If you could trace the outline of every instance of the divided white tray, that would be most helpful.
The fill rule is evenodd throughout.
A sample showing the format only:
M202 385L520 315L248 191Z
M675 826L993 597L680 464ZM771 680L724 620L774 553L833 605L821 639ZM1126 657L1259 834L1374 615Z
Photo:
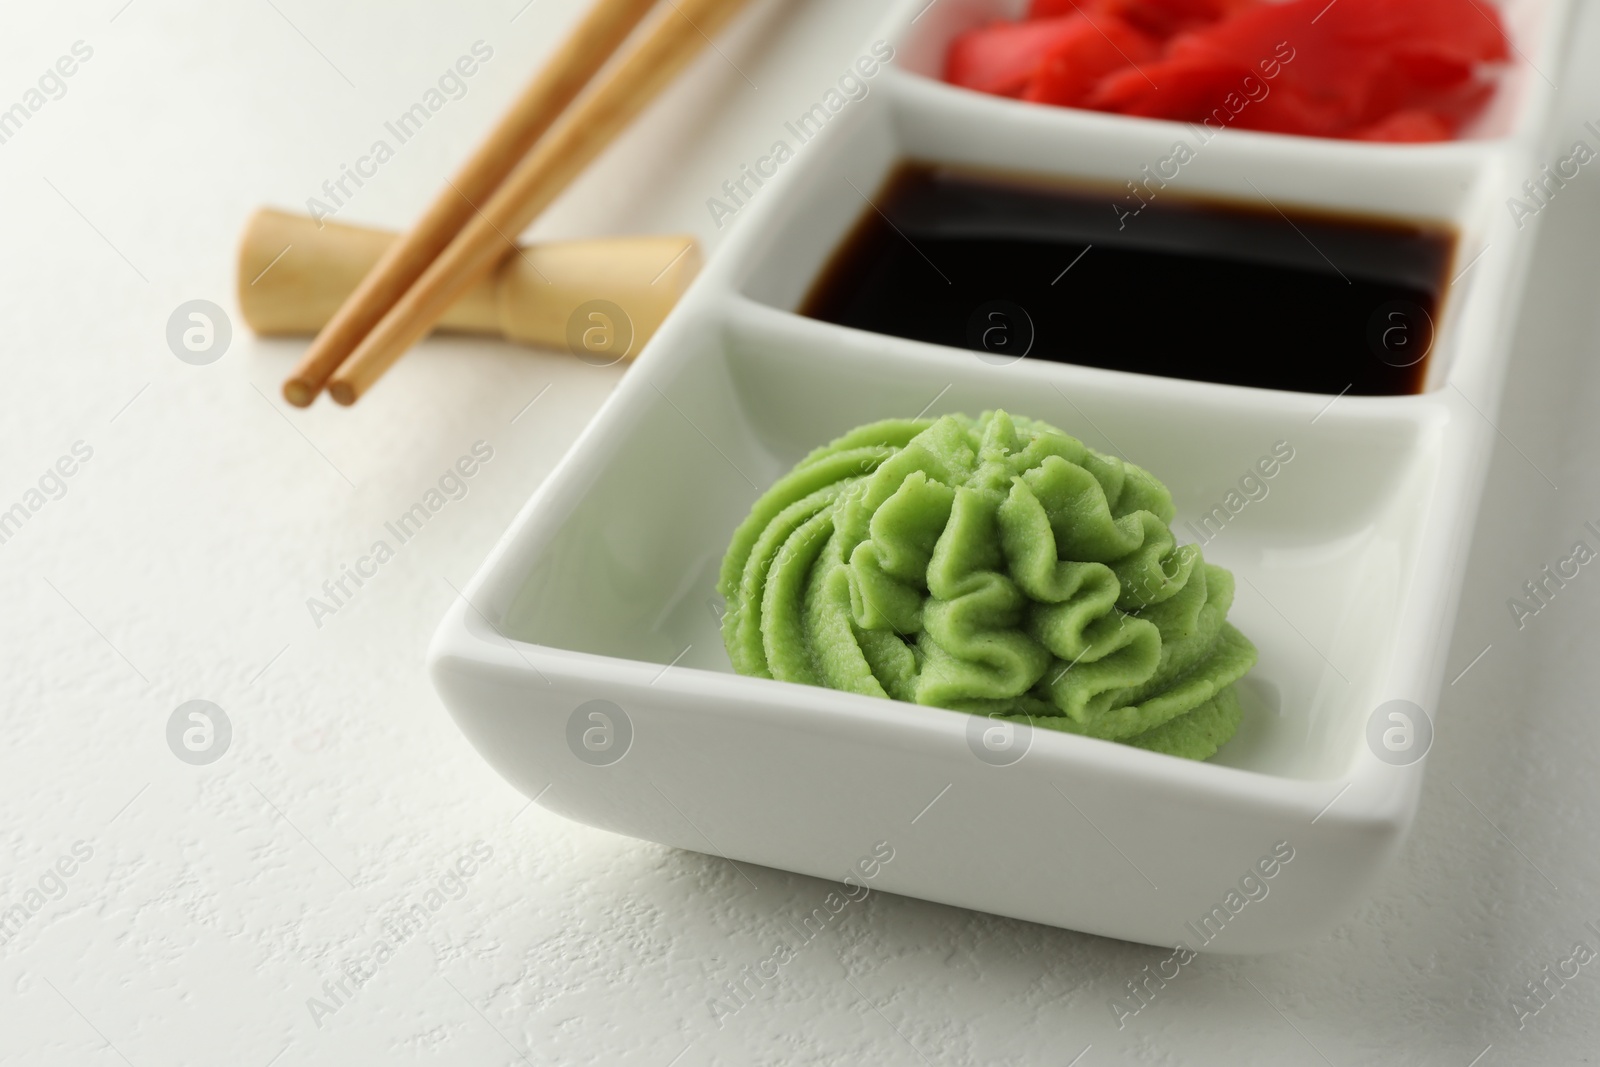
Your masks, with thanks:
M1517 227L1503 200L1539 169L1533 151L1550 109L1566 0L1506 6L1518 57L1492 108L1465 140L1438 146L1386 146L1225 131L1200 150L1174 183L1186 195L1447 222L1461 234L1423 394L1400 397L1321 396L1182 381L1028 359L998 367L968 352L834 327L792 311L898 160L949 162L1117 187L1197 135L1186 125L1027 105L971 93L936 81L946 41L962 28L1024 6L992 0L906 0L881 31L897 60L778 172L583 436L526 507L442 623L429 656L436 685L465 734L506 778L551 811L625 835L838 880L851 872L874 888L1135 941L1229 953L1272 951L1319 937L1348 913L1396 850L1415 810L1470 531L1478 503L1533 226ZM715 576L730 535L757 496L810 449L865 421L998 407L1042 419L1150 470L1173 490L1181 534L1281 440L1294 447L1294 461L1203 551L1239 578L1232 621L1260 647L1260 663L1242 685L1247 713L1239 735L1206 764L1074 736L1035 730L1022 759L999 767L972 748L970 715L734 675L719 640ZM1274 870L1271 907L1226 907L1227 921L1196 929L1274 849L1294 857ZM1380 741L1391 711L1415 705L1411 750L1389 751ZM883 841L894 853L867 878L856 865Z

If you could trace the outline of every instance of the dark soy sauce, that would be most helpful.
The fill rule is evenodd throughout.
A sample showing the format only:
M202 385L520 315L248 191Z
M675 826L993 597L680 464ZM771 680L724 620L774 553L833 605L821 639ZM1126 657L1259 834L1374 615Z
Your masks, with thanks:
M1164 376L1302 392L1388 395L1420 393L1457 237L1444 226L1328 214L1280 213L1274 206L1188 200L1162 193L1134 216L1117 194L1049 187L1021 180L924 164L904 164L897 170L834 255L801 307L802 314L848 327L971 349L988 362L1007 363L1024 356Z

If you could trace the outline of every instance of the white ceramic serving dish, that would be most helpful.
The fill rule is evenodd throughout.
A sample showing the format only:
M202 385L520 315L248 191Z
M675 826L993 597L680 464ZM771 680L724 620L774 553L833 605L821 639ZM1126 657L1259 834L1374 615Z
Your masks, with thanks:
M930 159L1119 186L1193 133L1185 125L1026 105L958 90L932 78L952 33L1023 5L989 0L905 0L882 31L898 59L769 181L725 245L558 468L548 477L443 621L430 652L433 680L462 730L504 777L548 809L608 831L837 880L884 841L895 851L870 879L874 888L1129 940L1230 953L1273 951L1319 937L1350 911L1397 848L1415 812L1424 759L1380 754L1367 738L1375 710L1395 700L1433 709L1489 449L1532 226L1518 230L1503 202L1539 169L1534 157L1549 109L1566 3L1515 2L1506 9L1520 57L1495 104L1468 139L1440 146L1384 146L1224 131L1182 169L1183 194L1450 222L1462 235L1423 395L1341 398L1208 384L1031 360L996 366L968 352L834 327L791 312L897 160ZM1259 645L1261 662L1242 684L1247 713L1239 735L1207 764L1074 736L1036 730L1016 762L980 758L971 715L734 675L719 640L715 574L728 538L757 495L810 449L865 421L998 407L1040 418L1150 469L1173 489L1179 529L1215 504L1279 440L1296 450L1264 500L1245 509L1204 552L1239 578L1232 620ZM1294 850L1262 899L1197 929L1273 848Z

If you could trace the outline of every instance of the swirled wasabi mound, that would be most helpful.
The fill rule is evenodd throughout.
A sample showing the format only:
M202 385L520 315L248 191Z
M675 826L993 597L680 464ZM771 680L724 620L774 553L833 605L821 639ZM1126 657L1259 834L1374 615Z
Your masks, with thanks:
M718 587L727 602L722 634L734 668L742 673L1018 721L1194 759L1210 758L1237 730L1242 711L1233 684L1255 664L1257 650L1225 619L1235 590L1230 572L1205 562L1197 545L1177 545L1169 526L1175 511L1166 487L1142 468L1097 452L1045 423L996 411L978 417L947 415L934 420L889 420L862 427L811 453L758 500L731 540Z

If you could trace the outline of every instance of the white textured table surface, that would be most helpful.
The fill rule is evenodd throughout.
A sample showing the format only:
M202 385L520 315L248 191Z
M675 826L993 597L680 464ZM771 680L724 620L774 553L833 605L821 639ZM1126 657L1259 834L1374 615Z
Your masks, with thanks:
M1586 571L1520 631L1505 602L1600 520L1596 286L1600 265L1600 177L1586 172L1548 210L1451 662L1468 673L1443 696L1422 810L1407 849L1374 897L1327 942L1278 958L1197 960L1119 1031L1109 1002L1164 952L878 894L849 909L746 1008L717 1024L707 1006L728 979L771 953L760 932L820 905L827 883L617 838L530 808L471 752L429 688L421 657L440 612L615 382L619 372L490 342L430 342L356 408L285 409L276 387L301 344L255 341L236 319L232 250L244 216L260 202L300 208L481 39L493 57L340 211L340 219L403 225L475 141L578 9L570 0L487 0L461 4L109 1L9 8L0 18L0 109L19 101L76 41L92 53L0 147L0 351L6 387L0 430L0 510L21 502L28 518L0 544L0 804L0 1064L680 1064L1438 1064L1580 1063L1600 1058L1600 958L1546 994L1548 1004L1519 1020L1511 1000L1583 944L1600 952L1600 718L1596 714L1600 580ZM707 60L540 225L550 235L690 228L715 243L704 200L837 76L877 19L880 5L841 0L769 3L733 38ZM479 440L495 451L471 485L319 628L305 605ZM209 367L183 364L166 347L167 317L189 299L212 299L235 317L231 348ZM168 749L167 719L192 698L223 707L234 734L221 760L191 767ZM1600 72L1570 70L1559 144L1600 114ZM362 984L323 991L382 941L395 950ZM1587 13L1574 37L1574 56L1600 49L1600 12Z

